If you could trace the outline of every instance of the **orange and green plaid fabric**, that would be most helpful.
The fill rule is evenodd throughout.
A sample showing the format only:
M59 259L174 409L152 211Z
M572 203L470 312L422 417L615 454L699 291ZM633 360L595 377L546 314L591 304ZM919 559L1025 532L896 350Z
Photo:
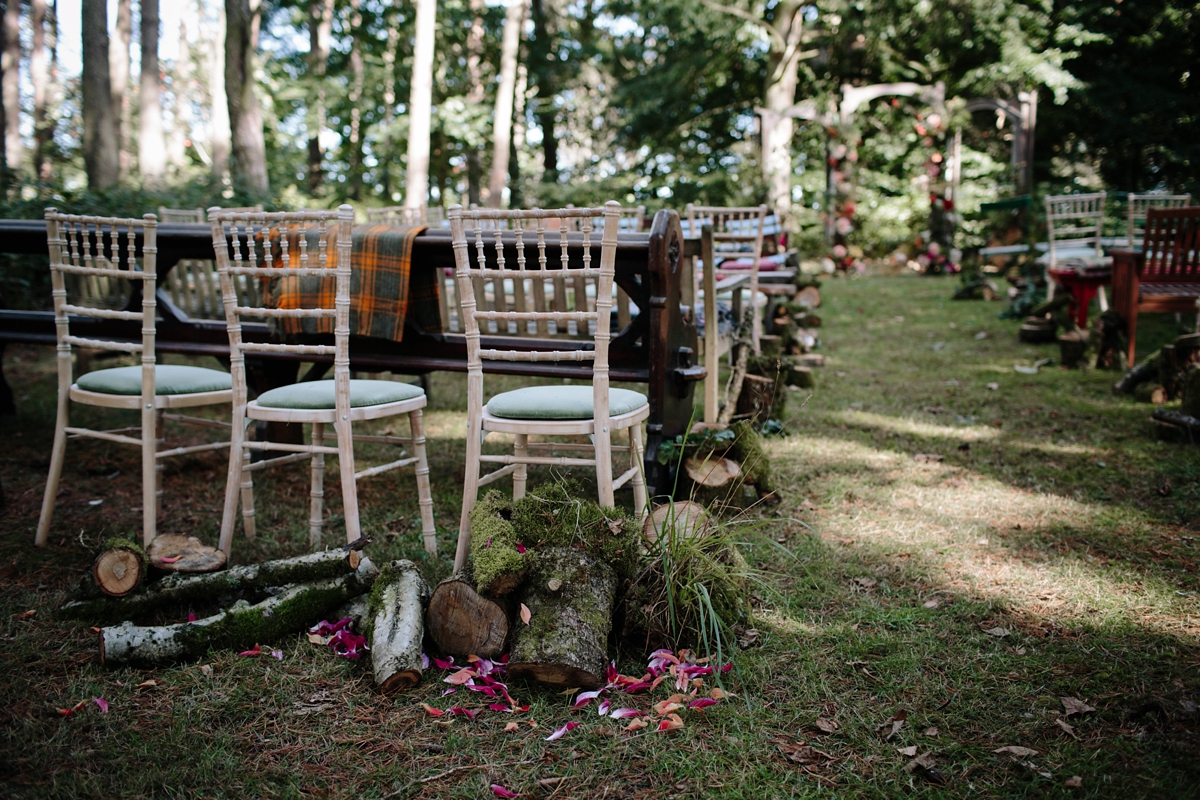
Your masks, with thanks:
M441 332L439 270L412 270L412 252L414 239L428 226L399 227L388 225L357 226L353 229L350 322L350 335L402 341L406 319L410 319L419 328L428 332ZM271 280L271 306L286 309L334 307L336 287L334 278L304 277L283 277ZM276 321L275 332L285 335L334 333L334 319L284 318ZM335 267L337 262L336 248L331 241L327 249L326 267ZM315 262L316 244L315 240L307 242L311 262ZM300 252L294 241L289 241L289 251L294 255ZM299 259L292 259L292 264L299 267Z

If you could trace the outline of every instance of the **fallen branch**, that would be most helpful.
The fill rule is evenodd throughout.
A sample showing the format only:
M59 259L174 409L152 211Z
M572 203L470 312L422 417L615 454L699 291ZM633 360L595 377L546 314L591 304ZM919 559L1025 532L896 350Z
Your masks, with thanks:
M385 693L391 694L415 686L420 680L422 672L421 661L424 632L424 610L429 598L429 589L417 568L411 561L399 560L385 567L376 582L366 618L372 622L369 633L373 669L376 685Z

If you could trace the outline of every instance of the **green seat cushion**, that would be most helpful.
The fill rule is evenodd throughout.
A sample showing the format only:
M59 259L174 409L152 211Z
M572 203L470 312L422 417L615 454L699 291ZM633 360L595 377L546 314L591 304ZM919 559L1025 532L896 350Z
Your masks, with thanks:
M314 410L326 410L336 408L334 380L319 380L297 383L270 390L258 396L256 402L261 407ZM349 383L351 407L367 407L413 399L423 395L423 390L418 386L400 382L381 380L351 379Z
M192 366L158 364L155 368L155 395L176 395L230 390L232 386L231 374L222 371ZM140 395L142 388L142 366L131 366L92 371L79 377L75 384L81 389L92 392L117 395Z
M487 410L495 417L510 419L580 420L593 418L593 388L589 386L536 386L505 392L495 396L487 404ZM609 392L610 418L634 411L648 403L646 396L631 390L612 388Z

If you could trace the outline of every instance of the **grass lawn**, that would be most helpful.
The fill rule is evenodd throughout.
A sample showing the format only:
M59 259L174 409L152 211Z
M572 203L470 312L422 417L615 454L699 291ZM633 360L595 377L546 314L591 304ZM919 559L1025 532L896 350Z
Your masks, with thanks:
M631 732L558 694L520 686L515 696L531 705L518 732L503 732L513 716L485 711L473 721L430 717L419 704L485 706L461 695L443 698L435 672L415 692L392 700L376 694L367 665L336 659L300 635L264 644L283 648L283 661L213 651L204 662L157 670L107 669L95 662L95 636L87 625L55 621L53 615L105 537L140 530L138 453L99 442L71 443L50 543L43 551L32 546L53 429L52 349L10 348L4 365L22 414L6 427L0 473L7 505L0 526L0 669L0 781L11 796L490 797L493 782L530 797L1198 797L1200 784L1200 450L1154 441L1147 407L1109 393L1116 374L1051 368L1030 376L1012 370L1057 351L1016 342L1017 322L997 320L1000 304L950 302L951 280L905 277L826 282L821 351L828 359L814 392L791 392L785 435L766 442L785 493L782 505L762 511L759 531L788 547L794 559L761 542L746 548L773 588L755 611L760 644L740 653L725 685L738 695L668 733ZM422 556L413 479L397 472L364 483L359 493L374 561L414 557L432 582L447 573L461 494L465 379L438 374L426 418L441 557ZM303 553L307 546L308 472L298 464L256 476L259 538L235 541L235 562ZM215 538L223 495L224 459L212 454L178 461L166 473L163 530ZM1145 353L1177 334L1174 318L1143 318L1139 341ZM340 539L337 473L326 467L330 542ZM94 696L109 701L107 715L93 705L66 719L54 710ZM76 423L113 423L114 413L80 409ZM903 751L932 757L934 768L908 771ZM620 656L622 672L641 675L644 653ZM1096 710L1067 717L1062 698L1076 698ZM554 743L544 737L569 719L583 724ZM667 693L629 697L643 711ZM1020 757L992 752L1008 745L1037 751ZM488 379L489 393L513 383Z

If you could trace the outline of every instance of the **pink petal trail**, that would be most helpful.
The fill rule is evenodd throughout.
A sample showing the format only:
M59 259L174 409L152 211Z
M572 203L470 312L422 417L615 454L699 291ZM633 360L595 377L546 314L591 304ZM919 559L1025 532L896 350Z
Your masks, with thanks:
M92 699L100 709L101 713L107 714L109 710L109 705L107 701L103 698L98 697Z
M717 700L710 698L699 698L694 700L687 705L688 709L699 710L701 711L708 707L718 704Z
M555 741L563 737L566 733L581 725L577 722L568 722L553 732L550 736L546 737L546 741Z
M496 797L501 798L517 798L519 795L503 786L498 784L491 784L491 789Z
M600 695L603 690L593 690L595 691L584 692L577 695L573 703L573 708L579 708L585 705Z
M238 653L239 656L247 657L251 657L261 655L262 651L260 646L256 644L254 648Z
M630 717L636 717L643 716L644 713L634 708L619 708L610 712L608 716L613 719L622 719Z

